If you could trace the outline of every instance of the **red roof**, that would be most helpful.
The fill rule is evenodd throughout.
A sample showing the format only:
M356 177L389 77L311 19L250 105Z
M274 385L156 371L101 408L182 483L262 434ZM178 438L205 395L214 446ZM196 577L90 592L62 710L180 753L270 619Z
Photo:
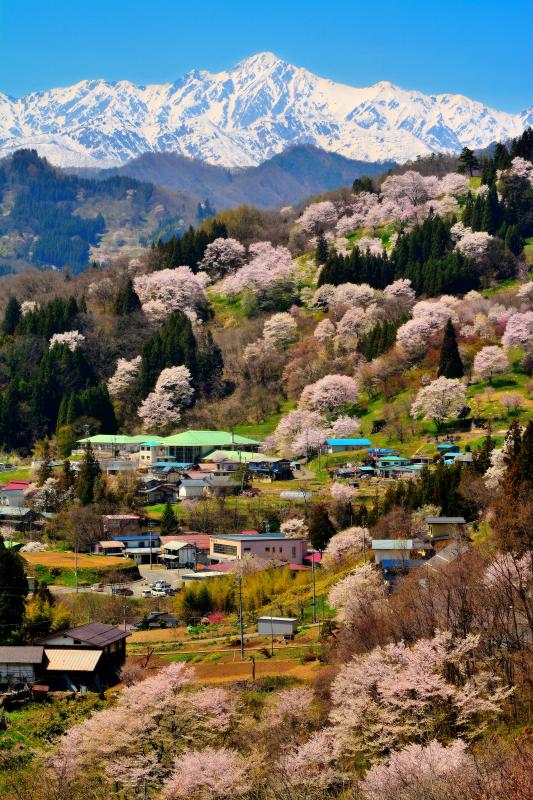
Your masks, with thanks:
M252 535L254 536L259 535L259 531L255 530L245 530L240 532L240 535Z
M12 481L2 487L2 491L22 491L29 488L30 482L28 481Z
M207 568L208 571L212 571L224 573L232 573L236 570L237 566L235 561L231 561L227 562L223 562L216 564L209 565Z
M322 559L322 555L320 552L317 552L304 556L304 559L315 563L320 563Z
M161 542L164 545L171 541L182 541L196 546L200 550L210 550L210 536L206 534L194 533L177 533L176 535L170 536L160 536Z

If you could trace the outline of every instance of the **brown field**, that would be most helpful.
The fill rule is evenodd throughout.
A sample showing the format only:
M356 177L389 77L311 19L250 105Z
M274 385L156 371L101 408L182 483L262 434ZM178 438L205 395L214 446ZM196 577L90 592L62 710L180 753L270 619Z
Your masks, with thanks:
M75 556L74 552L43 551L41 552L30 552L21 554L28 563L34 565L40 564L49 568L74 569L75 565ZM82 569L85 568L99 570L97 569L123 568L134 564L123 557L78 554L78 568Z
M203 682L226 682L247 679L252 680L252 667L251 662L239 662L228 663L207 663L191 665L199 681ZM257 677L283 675L294 677L303 680L310 680L314 678L319 667L319 662L313 662L302 664L296 660L277 660L273 661L257 661L255 673Z

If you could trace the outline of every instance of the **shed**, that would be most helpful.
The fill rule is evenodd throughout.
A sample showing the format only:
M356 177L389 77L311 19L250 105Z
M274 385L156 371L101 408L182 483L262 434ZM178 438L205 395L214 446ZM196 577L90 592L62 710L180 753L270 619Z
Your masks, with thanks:
M432 542L436 544L449 542L453 538L462 534L466 524L465 518L460 516L454 517L450 516L434 517L430 516L425 519L429 529L429 536Z
M175 539L172 539L163 545L161 554L158 559L168 568L193 567L196 562L196 547L191 543Z
M374 553L376 563L381 564L386 561L402 561L406 562L412 560L412 556L419 551L424 549L424 544L421 540L413 539L390 539L386 540L372 540L372 550Z
M350 450L367 449L373 445L370 440L366 438L327 438L326 441L327 448L329 453Z
M0 684L5 685L20 683L33 683L39 671L43 661L44 648L40 646L2 646L0 649Z
M263 616L258 618L258 633L261 635L272 635L293 637L297 630L297 618Z

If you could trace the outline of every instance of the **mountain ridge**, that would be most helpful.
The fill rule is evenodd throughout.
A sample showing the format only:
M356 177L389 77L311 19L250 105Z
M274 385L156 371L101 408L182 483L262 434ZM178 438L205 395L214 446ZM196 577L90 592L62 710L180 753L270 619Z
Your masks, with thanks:
M20 148L33 148L59 166L116 167L146 152L174 152L224 167L254 167L294 144L312 144L324 150L360 161L394 160L403 161L433 152L455 152L465 145L475 148L518 135L533 116L532 108L515 115L496 110L462 95L448 93L428 95L383 81L366 88L351 87L318 76L266 52L249 57L232 68L215 73L195 69L171 83L138 86L126 80L109 82L102 79L81 81L72 86L31 93L17 100L0 93L0 158Z

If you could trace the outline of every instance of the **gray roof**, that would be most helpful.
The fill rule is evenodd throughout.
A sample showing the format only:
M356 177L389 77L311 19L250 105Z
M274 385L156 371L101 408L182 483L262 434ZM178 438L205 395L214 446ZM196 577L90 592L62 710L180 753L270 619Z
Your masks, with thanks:
M431 516L425 518L426 523L431 524L466 524L466 521L464 517L439 517Z
M183 479L180 485L180 489L182 487L188 488L195 487L204 487L208 486L210 482L205 479Z
M31 509L27 507L18 507L4 506L0 506L0 516L5 516L18 517L22 518L32 513Z
M420 548L424 546L422 541L414 539L388 539L384 540L372 540L372 550L410 550Z
M43 638L45 642L52 639L56 639L61 636L76 639L85 644L92 645L96 647L102 647L125 638L130 634L114 626L98 622L93 622L73 628L55 633Z
M457 542L452 542L441 550L434 556L427 561L425 565L433 569L438 569L446 566L460 556L470 551L470 546L463 543Z
M39 664L42 662L44 649L42 646L4 646L0 648L0 663L9 664Z

